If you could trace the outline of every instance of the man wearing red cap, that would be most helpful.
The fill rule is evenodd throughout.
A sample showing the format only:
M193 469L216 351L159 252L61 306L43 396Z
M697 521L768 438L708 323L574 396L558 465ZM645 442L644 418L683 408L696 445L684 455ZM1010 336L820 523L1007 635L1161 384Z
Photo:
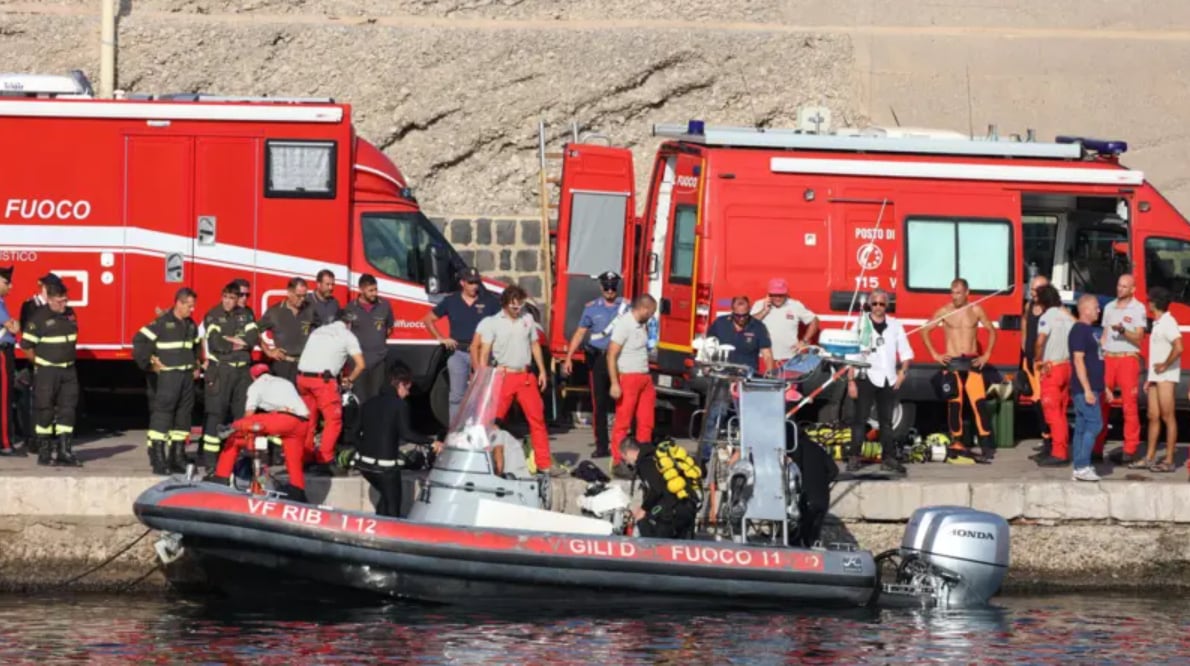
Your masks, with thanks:
M817 316L796 299L789 298L789 290L786 280L782 278L774 278L769 281L767 298L757 300L752 309L752 316L765 325L772 343L772 352L776 366L780 367L794 355L796 351L808 341L812 340L819 330L819 322ZM799 338L800 325L806 325L805 335Z
M304 487L303 454L310 412L294 385L287 380L268 374L268 365L261 363L253 366L250 371L253 382L248 388L244 417L232 423L229 430L222 433L226 440L219 457L212 481L226 483L231 475L240 450L250 447L256 436L279 437L282 442L290 488L287 494L294 500L306 502Z

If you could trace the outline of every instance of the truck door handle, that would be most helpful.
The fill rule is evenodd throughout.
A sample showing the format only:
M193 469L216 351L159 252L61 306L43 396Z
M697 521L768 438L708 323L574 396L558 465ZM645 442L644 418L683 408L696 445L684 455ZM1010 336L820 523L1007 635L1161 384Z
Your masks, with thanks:
M1002 330L1008 330L1017 331L1021 330L1021 315L1006 315L1001 316L999 323L999 328Z
M671 299L662 297L660 300L659 309L660 314L665 315L670 314L671 310Z
M216 242L216 236L217 220L216 216L206 215L200 215L197 221L197 238L199 246L213 246Z

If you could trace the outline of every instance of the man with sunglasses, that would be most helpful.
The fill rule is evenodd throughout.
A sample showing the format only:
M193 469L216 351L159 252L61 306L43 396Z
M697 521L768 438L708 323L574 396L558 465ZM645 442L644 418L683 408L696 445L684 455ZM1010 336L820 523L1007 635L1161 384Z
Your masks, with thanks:
M905 468L897 458L893 437L892 415L897 393L905 379L910 363L914 356L906 332L898 320L887 314L890 297L884 290L876 289L871 292L868 301L871 310L860 322L860 347L870 365L866 379L852 376L847 387L850 395L857 402L852 424L852 438L848 458L848 471L854 471L861 466L860 456L861 446L866 437L866 427L872 404L876 406L878 429L882 447L882 469L897 475L905 474Z
M808 341L813 339L819 328L819 321L816 315L798 300L789 297L789 289L786 280L782 278L773 278L768 283L767 298L756 302L751 311L752 316L763 323L771 339L773 356L777 367L781 366L792 357ZM806 326L805 334L799 338L800 326Z
M611 380L606 356L611 338L614 321L629 309L629 303L619 295L621 276L612 270L596 276L601 288L601 297L587 302L580 318L579 325L570 339L562 371L569 376L573 370L573 355L586 338L583 350L589 378L589 386L592 405L592 423L595 434L595 451L592 457L599 458L611 455L609 444L609 416L615 412L615 401L611 396Z
M735 347L728 355L728 362L748 366L763 373L774 367L772 344L767 328L751 315L751 302L748 296L735 296L731 303L731 313L718 317L707 331L706 338L716 338L720 344ZM705 462L709 457L732 398L727 386L708 395L703 429L699 447L700 461Z
M480 272L474 268L466 268L460 276L460 289L444 298L423 318L422 323L429 332L448 352L447 367L449 383L449 421L453 422L462 402L472 374L471 349L479 322L485 318L500 313L500 300L483 286ZM436 322L443 317L447 319L449 327L448 336L444 337L437 328Z
M251 317L255 320L255 313L249 302L251 294L251 286L249 281L244 278L237 278L232 281L239 290L239 296L236 303L236 307L245 309Z

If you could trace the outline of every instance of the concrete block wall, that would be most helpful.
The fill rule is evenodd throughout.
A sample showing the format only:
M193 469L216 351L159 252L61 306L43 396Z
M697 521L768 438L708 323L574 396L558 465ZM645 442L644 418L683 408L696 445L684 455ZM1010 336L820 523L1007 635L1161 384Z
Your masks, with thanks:
M542 257L542 224L538 217L498 217L471 215L449 215L430 218L469 265L473 266L486 276L508 283L517 283L536 299L542 298L548 264Z

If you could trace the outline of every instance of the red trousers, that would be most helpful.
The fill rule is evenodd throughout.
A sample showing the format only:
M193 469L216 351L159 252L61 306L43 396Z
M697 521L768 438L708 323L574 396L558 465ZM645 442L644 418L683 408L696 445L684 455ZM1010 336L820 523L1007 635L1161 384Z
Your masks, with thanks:
M1137 355L1132 354L1125 356L1105 356L1105 389L1110 392L1119 387L1121 394L1121 406L1124 418L1123 449L1126 454L1136 454L1140 443L1139 390L1141 366L1141 358ZM1101 408L1103 416L1103 428L1095 442L1094 453L1099 455L1103 452L1108 430L1107 425L1111 402L1103 399Z
M304 447L306 452L312 455L314 462L321 464L328 464L334 459L334 448L342 429L342 397L336 380L318 377L298 376L297 383L299 394L310 412L310 422L305 438ZM319 451L314 452L314 438L318 414L321 414L324 422Z
M1051 435L1051 453L1053 457L1070 460L1069 442L1070 437L1067 412L1070 402L1070 385L1072 374L1072 365L1070 361L1047 364L1047 369L1040 372L1040 400L1043 413Z
M304 489L303 454L305 441L309 425L308 421L287 413L278 412L254 414L235 421L232 425L236 432L227 440L218 458L215 474L222 477L230 477L240 450L252 448L255 435L281 437L285 460L286 468L290 478L290 484L297 488ZM255 426L259 426L259 431L254 430Z
M651 442L653 434L656 402L656 392L650 373L629 373L620 375L621 396L616 402L615 423L610 444L613 465L621 462L620 443L627 435L634 416L636 427L636 440L642 442Z
M531 442L534 450L534 462L539 472L548 470L551 466L551 457L547 430L544 418L544 407L536 376L530 372L505 372L502 380L500 397L495 418L503 419L511 407L514 399L521 408L529 425Z

